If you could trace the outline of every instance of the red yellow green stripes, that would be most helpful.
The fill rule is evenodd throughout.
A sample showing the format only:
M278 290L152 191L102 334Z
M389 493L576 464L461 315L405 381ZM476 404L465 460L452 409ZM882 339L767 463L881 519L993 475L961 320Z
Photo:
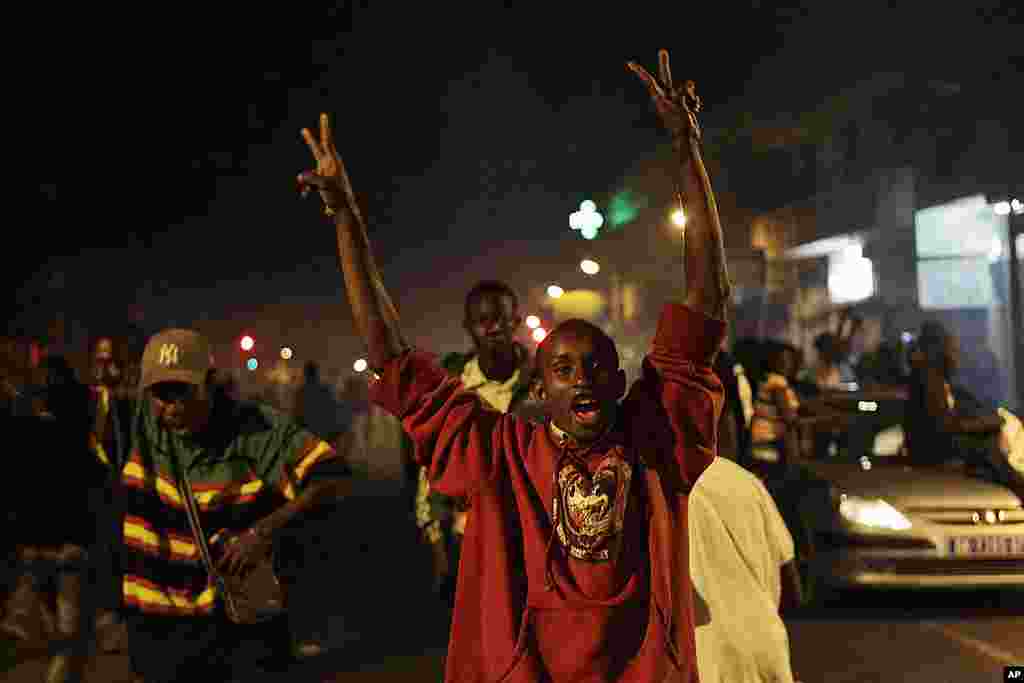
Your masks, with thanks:
M158 532L145 520L139 517L126 515L124 520L123 533L125 544L154 557L181 561L198 560L199 556L198 550L191 536L186 536L169 531Z
M289 500L295 499L296 495L295 487L301 483L311 467L330 458L335 457L336 453L332 446L324 441L314 438L307 441L306 452L298 458L293 466L285 465L284 475L281 479L281 487L283 495Z
M197 592L184 589L176 589L158 585L136 575L126 574L123 581L123 597L126 604L146 613L170 616L198 616L210 614L214 611L216 600L216 592L213 586L208 583L202 590Z

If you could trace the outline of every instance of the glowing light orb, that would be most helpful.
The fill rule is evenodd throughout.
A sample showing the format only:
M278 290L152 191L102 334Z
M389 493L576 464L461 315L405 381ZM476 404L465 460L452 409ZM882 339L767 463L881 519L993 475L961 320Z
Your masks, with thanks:
M600 270L600 265L595 261L587 259L580 262L580 267L583 272L588 275L593 275L597 274Z
M249 358L247 361L246 366L249 371L254 371L258 369L259 365L258 360L254 358Z
M293 352L291 348L287 347L283 347L280 352L280 355L283 360L290 360L293 356Z
M542 327L538 327L532 331L531 336L535 342L540 343L545 339L547 335L547 331Z
M580 204L579 211L572 213L569 218L569 222L571 229L580 231L582 236L586 239L595 239L598 231L604 223L604 217L597 210L596 204L590 200L586 200Z
M564 295L564 290L560 286L556 285L550 285L547 289L547 293L549 297L557 299Z
M540 326L540 317L533 315L531 315L526 318L526 324L528 328L532 330Z
M676 227L683 228L685 227L687 219L684 209L677 209L672 212L671 217L670 216L672 222Z
M355 360L353 365L353 369L357 372L362 373L367 369L368 365L367 361L362 358Z
M240 343L241 349L247 351L251 350L254 346L254 340L251 336L247 335L241 338Z

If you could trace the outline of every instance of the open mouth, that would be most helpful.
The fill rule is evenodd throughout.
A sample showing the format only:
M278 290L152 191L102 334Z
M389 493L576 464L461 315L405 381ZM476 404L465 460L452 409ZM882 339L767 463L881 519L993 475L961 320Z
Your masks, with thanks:
M573 401L571 407L571 411L577 422L587 425L596 424L600 419L602 412L600 402L593 398L589 397L580 397Z

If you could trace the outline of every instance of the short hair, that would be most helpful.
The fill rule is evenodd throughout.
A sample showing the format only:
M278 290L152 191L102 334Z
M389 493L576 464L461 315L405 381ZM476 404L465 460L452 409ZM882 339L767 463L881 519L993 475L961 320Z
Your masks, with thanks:
M464 303L464 317L467 322L470 318L470 310L473 304L484 296L492 294L499 296L507 296L511 298L516 306L518 306L518 298L511 286L504 282L496 280L483 280L474 285L467 294Z
M583 332L592 336L598 346L602 346L604 351L608 353L614 358L616 370L620 368L620 360L616 344L612 338L600 327L586 320L576 318L572 318L559 323L544 339L538 346L534 366L534 378L540 381L543 377L543 368L548 349L553 339L563 332L570 330L578 332Z

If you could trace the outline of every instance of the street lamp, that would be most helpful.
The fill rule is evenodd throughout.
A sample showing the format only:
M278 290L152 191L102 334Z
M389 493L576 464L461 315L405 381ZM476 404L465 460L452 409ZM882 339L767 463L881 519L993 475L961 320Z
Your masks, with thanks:
M547 289L547 293L549 297L556 299L562 297L565 293L563 288L555 284L551 284Z
M580 262L580 268L585 274L589 275L593 275L597 274L600 270L600 265L595 261L590 259L586 259Z

